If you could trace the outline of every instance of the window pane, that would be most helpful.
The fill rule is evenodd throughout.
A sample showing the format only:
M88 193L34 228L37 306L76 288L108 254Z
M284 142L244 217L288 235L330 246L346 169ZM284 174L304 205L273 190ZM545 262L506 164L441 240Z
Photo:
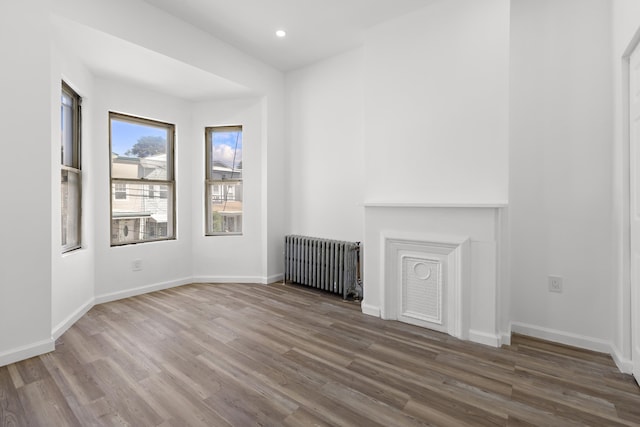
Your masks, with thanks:
M114 198L117 200L126 200L127 198L127 184L118 183L114 183Z
M172 172L167 170L168 158L168 151L169 129L165 126L157 126L112 118L111 123L112 178L129 178L163 180L172 180Z
M81 244L80 226L81 218L81 191L80 152L81 146L80 115L81 97L64 82L61 82L61 125L60 132L61 138L58 147L58 142L54 142L54 148L60 147L61 165L61 244L63 252L78 248Z
M173 161L174 125L166 123L115 113L109 113L110 122L111 172L111 207L111 244L116 245L157 240L171 239L175 237L174 220L175 215Z
M63 248L72 248L80 245L80 174L72 171L62 170L61 175L61 204L62 238L62 244Z
M226 181L213 184L209 184L208 189L209 204L208 209L208 234L242 233L243 193L243 188L242 181Z
M209 178L213 180L230 179L242 179L242 131L240 127L226 127L222 128L211 128L214 130L209 133L210 155L209 163L210 167L209 172Z
M112 192L113 196L112 205L111 244L120 244L151 240L165 239L173 236L173 202L172 198L173 188L170 184L159 185L141 184L137 182L128 182L124 183L113 183ZM164 198L155 197L156 193L165 194Z
M242 234L243 230L243 153L242 126L206 127L206 147L207 155L206 176L207 180L206 187L206 235Z
M72 167L77 167L74 163L74 102L71 96L63 91L61 99L61 164Z

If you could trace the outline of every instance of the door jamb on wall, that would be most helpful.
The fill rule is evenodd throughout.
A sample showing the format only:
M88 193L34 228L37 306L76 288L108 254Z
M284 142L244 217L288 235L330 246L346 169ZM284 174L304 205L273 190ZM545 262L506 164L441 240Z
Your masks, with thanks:
M640 49L640 28L638 28L630 41L621 58L622 64L622 124L622 157L628 161L622 163L623 169L622 183L627 186L623 190L622 210L624 215L623 224L627 227L627 232L622 234L623 241L622 266L622 286L620 298L622 302L623 313L622 328L622 346L629 349L630 363L633 367L633 328L631 268L631 193L634 189L636 184L632 182L631 169L631 148L630 115L631 111L630 104L631 75L630 68L630 61L632 53L638 48ZM640 377L635 379L640 385Z

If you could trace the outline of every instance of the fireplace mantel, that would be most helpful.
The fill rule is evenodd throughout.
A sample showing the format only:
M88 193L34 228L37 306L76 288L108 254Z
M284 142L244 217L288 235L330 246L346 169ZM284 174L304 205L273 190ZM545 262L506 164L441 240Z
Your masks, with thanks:
M439 242L449 242L449 248L440 260L435 256L430 256L428 250L417 249L404 251L416 259L424 258L426 264L437 265L440 261L444 269L464 252L466 261L461 271L469 279L454 284L464 299L451 306L447 303L446 311L456 313L447 326L438 329L460 338L493 346L498 346L508 343L510 335L508 320L509 295L507 287L502 286L508 273L503 257L506 246L507 204L502 202L473 203L424 203L385 201L367 201L364 205L365 219L364 250L364 298L362 304L363 313L383 318L412 321L405 316L398 316L403 307L399 303L400 288L398 282L402 279L401 266L388 264L390 242L396 241L415 242L422 241L431 246L437 246ZM398 243L396 249L392 244L392 257L403 256L403 243ZM446 258L450 254L456 254L449 262ZM461 253L455 250L464 241L461 247ZM443 290L448 297L450 290ZM424 326L429 327L428 321Z

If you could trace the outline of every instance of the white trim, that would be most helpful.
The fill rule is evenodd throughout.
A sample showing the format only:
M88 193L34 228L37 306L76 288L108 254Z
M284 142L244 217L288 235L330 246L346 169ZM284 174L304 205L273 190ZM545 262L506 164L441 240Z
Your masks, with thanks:
M640 169L635 157L638 149L634 143L632 102L634 83L634 77L632 73L632 64L640 46L640 28L638 28L623 55L622 60L622 87L622 142L623 158L622 167L623 181L622 201L623 223L630 228L622 233L622 264L620 293L622 317L621 334L623 347L629 346L629 358L631 366L631 371L634 375L637 383L640 383L640 359L637 342L639 331L635 329L638 319L638 291L638 257L634 235L636 232L632 212L638 202L634 196L638 186L636 175ZM629 187L624 188L627 182Z
M0 367L24 360L33 357L38 356L53 351L55 348L55 342L53 338L51 338L31 344L6 351L0 354Z
M264 284L270 284L282 281L284 280L284 273L279 273L281 274L277 274L269 276L265 279L263 276L261 283Z
M266 280L269 279L261 276L198 276L191 278L192 283L223 283L227 284L231 283L248 284L267 284ZM275 283L279 280L274 280ZM280 275L280 280L282 277Z
M61 322L57 326L53 328L52 333L52 337L55 341L74 324L88 312L94 306L95 302L95 298L91 298L82 305Z
M625 357L621 355L619 351L612 343L611 347L610 354L612 358L621 372L627 374L632 374L633 370L633 363L631 359Z
M512 333L516 333L563 344L603 353L611 354L612 346L610 342L595 338L537 326L518 322L512 322L511 327Z
M283 274L269 276L267 281L259 277L224 277L220 276L204 277L191 277L148 285L112 293L104 294L89 299L55 327L52 329L52 338L0 353L0 367L23 360L50 352L55 350L55 340L61 336L93 307L97 305L148 293L194 283L236 283L243 284L256 283L263 284L274 283L282 280Z
M619 370L623 373L628 374L632 374L633 367L632 360L623 356L613 343L595 338L580 335L517 322L512 322L511 325L512 332L562 344L602 353L609 354Z
M511 344L511 333L509 332L502 332L499 334L500 340L500 346L510 346Z
M509 221L508 217L509 213L508 208L496 210L495 218L496 268L496 289L494 302L496 309L496 328L498 331L499 341L499 345L509 345L511 340L510 323L511 303L510 298L511 294L511 290L508 285L510 282L510 242Z
M135 288L101 295L95 296L95 304L101 304L135 296L152 292L180 286L192 283L194 283L191 277L187 278L153 284Z
M610 350L611 357L620 371L625 374L633 375L633 361L629 358L623 356L615 345L611 344L611 352Z
M640 27L639 27L630 41L628 45L623 54L622 58L624 58L628 59L634 51L639 44L640 46Z
M380 235L380 271L383 282L380 288L381 318L391 320L399 320L397 297L392 286L387 286L388 283L399 283L399 279L397 261L403 252L408 251L426 254L430 253L439 255L442 260L446 261L447 275L447 287L445 291L447 296L446 316L447 320L441 331L463 340L468 339L469 319L469 285L470 253L471 240L468 236L448 235L432 233L417 233L385 230L381 230Z
M468 337L469 341L497 348L501 346L502 340L500 335L495 334L491 334L486 332L475 330L469 330Z
M368 315L376 317L380 317L381 316L381 312L380 307L372 305L366 304L362 301L361 306L362 313Z
M432 202L428 203L412 202L389 202L369 201L362 204L367 208L494 208L492 209L508 207L508 202L504 201L480 202Z

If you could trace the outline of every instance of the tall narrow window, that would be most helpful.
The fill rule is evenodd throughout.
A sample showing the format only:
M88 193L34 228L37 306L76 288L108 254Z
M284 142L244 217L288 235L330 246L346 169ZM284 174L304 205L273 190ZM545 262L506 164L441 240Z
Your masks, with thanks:
M62 82L61 95L61 226L61 246L64 253L81 247L81 167L80 156L81 134L81 97L64 82Z
M111 246L171 239L175 239L175 211L174 144L175 126L171 124L110 112L111 182Z
M205 129L206 151L206 181L205 185L206 235L237 235L242 234L243 226L243 197L242 154L243 150L242 139L242 126L225 126L223 127L209 127Z

